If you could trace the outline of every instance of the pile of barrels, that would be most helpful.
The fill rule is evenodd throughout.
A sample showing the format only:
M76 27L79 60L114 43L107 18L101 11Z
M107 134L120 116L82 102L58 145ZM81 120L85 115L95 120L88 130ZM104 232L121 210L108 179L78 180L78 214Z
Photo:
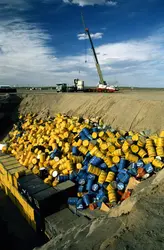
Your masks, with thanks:
M164 167L164 130L159 134L148 135L144 132L140 133L135 133L131 131L127 132L122 130L118 131L113 129L109 126L105 126L100 119L85 119L81 117L72 117L62 114L57 114L55 118L50 117L46 120L38 119L34 113L19 117L19 122L15 125L10 133L6 146L1 151L12 155L24 166L43 179L44 182L54 187L59 183L70 180L76 183L77 189L77 197L70 197L67 204L75 205L77 209L83 209L87 207L91 209L100 208L105 203L108 207L113 206L128 197L131 193L131 189L128 188L128 184L131 178L140 181L147 178Z

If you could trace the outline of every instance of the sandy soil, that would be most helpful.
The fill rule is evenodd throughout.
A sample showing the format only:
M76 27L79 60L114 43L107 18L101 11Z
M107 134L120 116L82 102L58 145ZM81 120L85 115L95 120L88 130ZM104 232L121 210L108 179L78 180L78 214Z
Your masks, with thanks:
M146 91L138 90L140 91L133 90L131 91L123 91L119 93L107 94L102 94L92 93L88 94L82 93L74 93L34 94L24 95L24 99L21 104L20 107L21 112L27 112L32 111L38 113L41 117L45 117L49 114L54 115L59 112L67 113L71 115L81 115L89 117L93 117L97 116L102 117L105 123L110 124L115 128L138 131L151 128L152 132L157 131L164 129L164 91Z

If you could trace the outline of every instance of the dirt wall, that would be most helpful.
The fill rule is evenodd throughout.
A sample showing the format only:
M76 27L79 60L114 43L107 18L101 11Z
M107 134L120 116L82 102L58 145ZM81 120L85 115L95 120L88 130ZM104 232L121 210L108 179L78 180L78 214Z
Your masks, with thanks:
M104 122L111 125L115 128L130 130L140 131L146 129L151 129L152 132L164 129L164 92L154 91L127 91L125 92L109 94L96 94L88 93L90 94L80 93L70 93L38 94L32 94L26 95L21 103L20 107L20 111L23 113L29 112L29 111L38 113L40 117L45 117L49 114L54 115L59 112L66 113L70 115L79 115L89 117L93 117L98 116L103 118Z

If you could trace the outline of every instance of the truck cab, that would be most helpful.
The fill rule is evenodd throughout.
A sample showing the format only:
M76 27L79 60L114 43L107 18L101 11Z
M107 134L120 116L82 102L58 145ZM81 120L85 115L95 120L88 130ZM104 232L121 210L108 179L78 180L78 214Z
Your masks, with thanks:
M56 84L56 91L59 92L67 92L67 84L66 83L62 83L60 84Z

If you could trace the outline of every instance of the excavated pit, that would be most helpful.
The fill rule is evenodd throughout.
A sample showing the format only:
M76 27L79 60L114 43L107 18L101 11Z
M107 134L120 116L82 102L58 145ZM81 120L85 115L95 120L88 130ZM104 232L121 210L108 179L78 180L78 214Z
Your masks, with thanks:
M164 186L164 170L162 170L156 175L138 185L131 197L125 201L118 208L111 210L109 214L102 215L95 218L85 225L72 228L64 233L60 233L40 249L44 250L61 249L81 249L85 250L94 249L154 249L162 249L164 246L163 224L164 212L163 208L164 200L163 196ZM37 113L39 117L45 118L50 115L53 116L57 113L66 113L70 115L76 115L88 117L93 117L97 116L101 117L106 124L110 124L115 128L138 131L149 129L153 132L159 131L163 129L164 121L163 112L164 114L164 92L154 91L123 91L125 92L112 94L86 94L82 93L48 94L37 94L33 93L28 95L21 95L22 100L19 106L18 112L25 113L32 112Z

